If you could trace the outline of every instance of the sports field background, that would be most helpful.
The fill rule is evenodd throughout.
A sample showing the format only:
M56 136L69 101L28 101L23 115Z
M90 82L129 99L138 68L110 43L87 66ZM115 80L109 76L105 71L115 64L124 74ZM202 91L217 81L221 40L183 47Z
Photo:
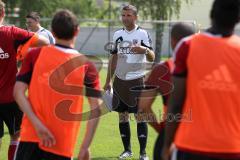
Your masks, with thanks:
M113 160L117 159L118 155L123 151L123 148L119 132L118 125L118 114L114 112L110 112L102 116L95 135L93 142L91 146L91 150L92 160ZM138 159L139 155L139 145L138 141L137 136L136 122L133 115L130 116L131 135L132 135L131 139L132 149L134 156L132 159ZM0 160L7 160L7 155L9 139L7 128L5 128L4 136L2 140L2 146L0 150ZM153 129L149 126L147 150L147 154L149 155L150 159L152 159L153 146L157 135ZM84 133L86 122L82 122L79 137L79 139L75 148L75 158L77 156ZM158 96L154 104L154 110L160 114L161 104L161 98ZM106 69L102 69L101 73L100 71L101 85L103 86L105 81L106 75ZM84 102L84 110L89 110L87 99Z

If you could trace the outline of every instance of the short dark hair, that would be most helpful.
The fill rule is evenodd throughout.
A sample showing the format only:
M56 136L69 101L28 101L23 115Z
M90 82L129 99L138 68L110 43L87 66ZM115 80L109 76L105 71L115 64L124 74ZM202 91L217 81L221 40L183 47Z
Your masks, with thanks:
M240 0L215 0L213 3L212 8L210 13L210 17L215 24L216 25L222 28L232 28L239 22L240 14Z
M30 13L26 15L26 18L30 18L36 20L34 21L40 22L40 14L37 12L30 12Z
M78 27L78 22L76 17L71 11L67 10L60 10L56 12L53 18L51 25L52 31L55 35L57 38L62 39L68 40L73 38L74 34Z
M131 10L135 16L138 14L137 8L135 6L128 4L127 6L126 4L122 6L122 11L125 10Z
M197 32L196 31L196 30L193 23L179 22L175 24L174 24L171 31L171 38L173 38L177 41L179 41L183 38L191 35Z

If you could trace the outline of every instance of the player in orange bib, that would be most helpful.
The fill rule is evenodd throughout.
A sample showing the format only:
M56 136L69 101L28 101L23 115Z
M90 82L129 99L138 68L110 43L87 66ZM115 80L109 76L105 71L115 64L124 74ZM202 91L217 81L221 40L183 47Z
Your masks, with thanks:
M51 25L53 33L56 39L56 44L50 46L34 49L29 52L23 62L21 70L17 77L17 81L14 90L14 96L21 109L25 114L22 121L20 137L20 142L16 156L16 160L40 160L44 159L49 160L69 160L72 158L77 137L80 125L83 101L83 89L86 88L86 94L88 98L91 110L90 119L87 124L87 128L85 136L81 146L78 158L80 160L86 160L90 159L89 152L89 147L94 135L98 122L98 118L100 115L100 111L99 107L100 103L100 87L98 73L95 67L88 59L73 48L79 29L76 17L69 10L61 10L55 14ZM26 98L25 92L28 88L28 95Z
M167 121L165 136L166 135L163 152L161 159L168 160L170 152L170 145L174 142L176 146L172 155L172 159L177 160L240 160L240 123L239 119L240 97L240 70L240 38L233 34L235 25L239 22L240 16L240 0L215 0L213 4L210 16L211 16L212 26L206 32L194 35L181 41L178 48L174 51L176 52L174 61L175 65L173 76L174 91L170 97L168 114L173 115L171 121ZM182 50L188 50L185 52L179 52Z
M161 152L163 147L165 122L164 115L166 113L167 109L167 105L169 97L169 95L172 91L173 90L173 86L171 80L171 75L173 71L174 67L173 62L173 58L169 58L171 59L166 60L155 66L154 67L150 73L145 83L145 85L146 89L142 91L139 102L139 109L143 112L143 116L145 116L150 125L153 127L158 134L158 138L157 138L155 143L153 159L156 160L160 160ZM173 50L177 45L177 44L180 40L193 34L196 32L194 27L193 24L183 23L184 22L181 22L174 24L171 30L171 45ZM154 101L158 95L159 93L162 97L163 105L163 110L159 118L160 122L156 121L158 120L154 113L153 112L152 108L151 108Z

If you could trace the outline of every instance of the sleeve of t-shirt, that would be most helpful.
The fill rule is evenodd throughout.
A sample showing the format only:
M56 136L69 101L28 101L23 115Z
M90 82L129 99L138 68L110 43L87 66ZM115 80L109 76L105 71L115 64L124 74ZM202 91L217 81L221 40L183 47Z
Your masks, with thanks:
M26 30L16 27L13 26L12 29L12 35L15 40L24 41L26 41L31 38L34 34L33 32L30 32Z
M150 36L148 32L146 31L144 31L143 34L141 42L141 46L142 46L146 47L152 50L153 49L152 46L152 41Z
M41 48L35 48L31 50L27 55L22 64L20 71L17 76L17 81L19 81L23 82L27 84L30 84L31 79L34 66L39 55L41 51Z
M86 72L84 82L84 84L86 88L86 96L89 97L101 97L100 85L99 76L98 72L96 68L92 62L87 62L85 65L86 69L85 67Z
M173 54L174 58L174 66L173 75L175 76L182 77L186 77L187 75L187 58L189 53L190 43L190 38L186 38L182 40L181 40L177 45L175 49Z
M47 31L47 32L49 36L50 44L55 44L55 39L50 31Z
M111 54L117 54L118 51L117 44L118 46L116 34L115 32L112 39L113 43L113 47L111 51Z
M33 32L30 32L26 30L13 26L12 29L12 33L11 31L12 35L12 36L14 40L14 44L16 50L20 44L21 45L27 42L34 34Z

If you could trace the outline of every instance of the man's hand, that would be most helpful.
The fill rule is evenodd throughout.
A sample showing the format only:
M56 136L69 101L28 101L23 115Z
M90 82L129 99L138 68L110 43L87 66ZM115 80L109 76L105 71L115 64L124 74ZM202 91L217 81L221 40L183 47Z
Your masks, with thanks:
M112 88L111 83L105 83L104 87L102 88L106 91L107 90L111 90L111 86Z
M131 47L131 51L136 54L145 54L146 52L146 47L140 46L141 45L136 45Z
M154 52L146 47L138 45L134 45L131 47L131 51L136 54L146 54L146 57L149 62L153 62L155 58L155 56Z
M37 134L40 140L40 145L42 145L45 147L51 147L56 144L56 141L53 135L47 128L39 119L33 111L32 108L31 103L30 103L28 98L27 98L25 93L28 88L28 84L21 82L17 81L15 84L14 89L14 97L20 108L25 114L31 122L32 123Z
M78 156L78 160L90 160L90 152L88 148L81 148Z
M38 121L34 124L34 125L36 132L40 140L40 145L41 145L45 147L51 147L56 144L56 141L53 135L47 128L47 127L42 124L42 122Z

